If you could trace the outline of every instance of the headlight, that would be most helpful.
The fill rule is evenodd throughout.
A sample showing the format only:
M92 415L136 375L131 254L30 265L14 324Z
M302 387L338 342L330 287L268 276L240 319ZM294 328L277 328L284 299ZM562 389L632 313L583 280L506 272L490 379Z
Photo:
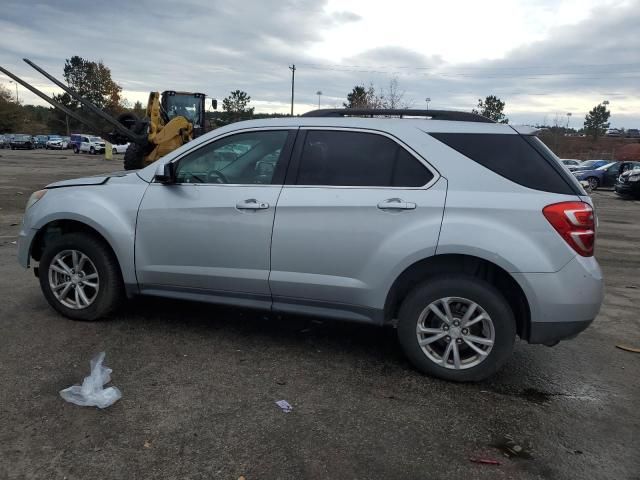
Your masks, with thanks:
M45 190L40 190L33 193L32 194L27 202L25 210L27 210L40 200L47 192L46 188Z
M640 173L632 175L631 174L628 178L628 181L631 182L635 182L640 181Z

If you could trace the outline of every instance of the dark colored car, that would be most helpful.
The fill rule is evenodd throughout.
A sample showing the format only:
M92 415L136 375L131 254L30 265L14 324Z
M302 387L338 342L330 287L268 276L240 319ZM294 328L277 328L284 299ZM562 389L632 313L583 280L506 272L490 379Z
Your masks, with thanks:
M35 145L33 137L30 135L16 134L11 141L10 144L12 150L19 149L34 149Z
M633 169L636 165L640 167L640 162L610 162L593 170L579 171L574 171L573 173L577 180L588 182L590 188L594 190L600 187L613 187L620 175L628 170Z
M34 137L34 142L35 148L45 148L48 138L48 136L44 135L38 135Z
M626 132L626 137L629 138L640 138L640 130L638 129L628 129Z
M615 184L614 189L616 193L622 196L632 196L640 199L640 162L636 162L637 166L622 173L618 178Z

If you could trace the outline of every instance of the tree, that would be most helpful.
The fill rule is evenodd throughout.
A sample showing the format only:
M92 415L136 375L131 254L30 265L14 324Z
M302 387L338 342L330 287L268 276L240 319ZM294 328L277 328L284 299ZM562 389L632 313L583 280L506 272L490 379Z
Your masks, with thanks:
M478 102L477 109L473 108L472 112L486 117L499 123L508 123L508 119L503 112L506 103L494 95L488 95L485 100L479 99Z
M0 133L14 133L18 131L24 123L24 116L21 106L15 100L9 89L6 88L0 84Z
M404 99L405 91L400 89L397 77L393 77L389 82L387 89L382 90L379 98L381 106L381 108L388 109L407 109L411 107L412 103Z
M139 118L144 118L146 115L146 109L142 104L140 101L136 101L133 107L132 112Z
M347 96L347 102L343 103L344 108L365 109L372 109L381 108L382 103L380 97L376 93L372 84L370 84L368 88L367 88L362 85L355 86Z
M598 137L605 134L610 125L608 121L611 113L607 110L606 105L601 103L595 106L585 117L584 128L588 135L591 135L594 141L596 141Z
M78 56L73 56L65 61L63 76L67 85L82 97L112 116L116 116L124 110L126 106L125 101L122 97L122 88L112 79L110 70L102 61L94 62ZM112 130L112 126L85 108L65 92L59 95L54 95L55 100L72 110L77 112L102 131L93 133L103 134ZM56 109L48 120L48 125L56 131L83 130L88 127L83 125L71 118L67 118L66 114Z
M253 107L248 107L251 97L245 92L240 90L236 90L231 92L229 96L223 99L222 106L223 110L225 113L228 121L234 122L243 119L249 118L253 115L254 109Z

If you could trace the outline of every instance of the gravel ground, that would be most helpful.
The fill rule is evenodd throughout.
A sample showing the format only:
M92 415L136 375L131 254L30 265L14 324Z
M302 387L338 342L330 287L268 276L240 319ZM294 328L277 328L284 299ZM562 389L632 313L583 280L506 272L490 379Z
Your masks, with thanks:
M292 317L272 318L253 311L157 299L136 299L108 321L80 323L61 318L47 306L32 271L23 271L16 262L16 237L24 205L31 192L52 181L122 169L120 160L106 161L101 158L56 151L15 152L0 149L0 385L0 479L168 478L173 479L298 479L302 478L485 479L640 479L640 355L615 348L620 343L640 347L638 307L640 303L640 202L617 199L612 192L594 192L600 221L597 255L605 273L606 298L598 320L578 338L550 348L517 342L514 355L498 376L479 384L451 384L423 376L412 369L398 347L394 330ZM88 373L88 360L101 349L107 352L106 364L114 370L113 383L123 391L123 399L104 411L64 403L57 391L79 381ZM522 455L507 458L504 454L509 438L523 447ZM285 398L295 409L283 414L273 402ZM497 459L501 465L475 464L470 458Z

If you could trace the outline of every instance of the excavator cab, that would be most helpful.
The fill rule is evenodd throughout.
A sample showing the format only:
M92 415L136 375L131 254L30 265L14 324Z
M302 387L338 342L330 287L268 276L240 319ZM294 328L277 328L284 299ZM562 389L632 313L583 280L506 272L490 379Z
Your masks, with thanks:
M166 115L167 123L176 117L181 116L188 120L193 126L193 139L204 133L205 117L205 101L206 95L202 93L181 92L171 91L164 91L161 95L161 101L162 109Z

